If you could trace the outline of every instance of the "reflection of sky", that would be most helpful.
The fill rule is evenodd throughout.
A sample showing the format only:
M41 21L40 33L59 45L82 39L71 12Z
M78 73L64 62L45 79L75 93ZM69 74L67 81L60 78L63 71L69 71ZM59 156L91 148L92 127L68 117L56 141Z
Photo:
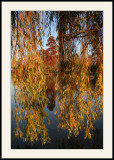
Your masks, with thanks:
M60 147L57 145L61 145L62 150L65 147L69 149L70 146L71 148L73 147L68 144L72 144L70 143L67 143L68 130L65 128L58 127L59 123L63 124L62 123L62 121L59 121L59 117L58 117L60 113L58 109L58 113L55 117L55 114L54 114L57 108L57 105L59 101L59 94L57 94L57 98L55 103L55 107L53 111L50 111L46 106L45 111L50 121L50 124L48 125L45 117L44 124L46 126L48 134L51 139L50 143L45 144L43 147L53 149L57 149ZM94 123L92 120L94 130L91 130L92 136L93 134L92 139L84 139L85 133L83 126L82 126L78 136L76 138L73 134L73 131L70 138L71 139L72 137L72 143L75 147L76 149L77 147L75 144L77 144L77 140L79 140L84 147L85 148L89 149L89 148L93 149L98 148L102 148L103 138L103 122L102 115L99 119L95 119ZM11 87L11 96L12 94L11 103L11 110L13 113L11 116L11 145L12 149L16 149L18 145L21 149L26 148L26 144L30 145L28 146L32 146L33 145L29 142L30 141L26 142L20 139L20 137L17 137L17 139L14 135L14 131L16 128L16 121L15 112L16 104L19 102L15 103L14 98L14 87L12 82ZM22 114L22 122L19 122L19 125L22 132L24 133L27 126L24 115L25 112L21 112ZM42 149L42 144L41 145L40 141L38 141L34 143L34 147L35 145L38 150L38 148ZM61 141L64 137L64 146L62 146L62 141ZM18 111L22 109L22 106L19 106ZM81 146L78 146L78 150L79 149L81 149ZM86 119L84 120L85 124L86 124ZM25 109L23 105L24 111L26 110ZM58 107L60 110L60 105ZM67 114L67 112L64 113ZM97 142L96 140L97 137ZM91 144L92 141L92 146ZM75 101L76 103L76 100ZM19 116L19 113L18 114Z

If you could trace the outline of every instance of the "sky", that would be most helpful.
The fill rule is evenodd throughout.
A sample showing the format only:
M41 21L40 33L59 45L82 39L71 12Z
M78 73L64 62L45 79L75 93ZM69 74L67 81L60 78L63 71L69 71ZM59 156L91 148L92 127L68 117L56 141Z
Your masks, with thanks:
M56 27L57 29L57 23L55 18L53 19L53 23L52 21L50 25L49 23L48 24L47 28L45 25L47 24L45 23L50 21L48 21L48 19L46 15L46 11L37 11L37 13L41 13L41 28L42 28L44 32L44 36L42 42L43 40L43 49L47 50L45 49L47 49L46 43L47 45L47 41L49 37L49 36L53 36L55 38L56 42L57 46L58 45L58 41L56 40L58 35L57 31ZM76 43L76 50L77 54L80 54L81 50L81 44L78 39L77 41L76 39L75 45ZM91 54L91 48L89 47L88 53ZM51 31L49 35L49 27ZM12 33L12 29L11 27L11 31Z
M57 23L55 17L53 22L51 22L50 30L51 28L51 35L50 36L53 36L55 39L55 41L58 35L56 28L57 27ZM44 43L42 44L44 44L43 48L46 49L47 49L47 46L46 46L48 38L49 38L49 32L49 28L45 28L44 25L45 24L42 24L42 28L44 28L44 32L45 34L44 39ZM80 54L81 50L81 44L77 39L76 44L77 49L76 47L77 53L78 54ZM45 17L45 11L41 11L41 19L43 22L43 17ZM89 45L88 55L89 53L91 56L91 49ZM48 21L46 20L48 19L45 20L44 18L44 22ZM58 44L57 40L56 43Z

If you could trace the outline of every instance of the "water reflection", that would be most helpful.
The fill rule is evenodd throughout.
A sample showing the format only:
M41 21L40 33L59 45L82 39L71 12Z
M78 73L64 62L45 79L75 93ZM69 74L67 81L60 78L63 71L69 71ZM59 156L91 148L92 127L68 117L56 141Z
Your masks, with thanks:
M48 100L47 104L47 108L51 111L53 111L53 110L55 106L56 90L55 92L55 83L53 79L51 78L53 77L48 76L46 82L47 80L47 85L46 96Z
M45 114L45 110L47 102L46 93L46 87L45 76L40 74L39 73L39 72L29 70L31 71L27 78L21 82L16 79L14 79L15 93L14 97L15 101L15 123L14 136L17 137L19 136L23 141L30 141L30 143L34 143L32 142L37 141L40 139L42 142L42 144L48 143L50 139L48 135L48 131L44 122L46 118L46 122L49 123L49 119L47 115ZM36 77L34 78L33 79L33 74Z
M103 12L91 11L84 12L80 11L76 12L66 11L37 11L11 11L11 68L12 82L14 90L14 95L12 91L12 96L11 106L12 110L11 127L12 148L58 148L102 148L102 134L103 92Z
M102 101L103 102L101 89L102 89L102 85L100 83L99 88L99 93L96 87L98 87L98 84L96 85L94 90L92 90L91 85L89 81L89 77L86 71L88 67L86 62L85 64L84 61L88 61L85 59L81 59L82 66L79 71L80 73L77 74L77 70L73 70L68 74L64 73L59 70L56 81L57 81L56 85L58 93L59 93L58 107L56 111L57 114L58 112L59 122L58 127L69 130L68 131L68 137L69 139L72 133L76 136L79 135L80 130L84 129L85 131L85 139L88 137L90 140L92 135L91 132L94 128L92 123L102 115L103 107ZM73 64L73 68L75 68L74 65L78 63Z
M76 68L75 64L79 65L75 62L68 70L63 70L58 67L56 78L54 76L44 75L41 71L41 73L34 70L30 70L30 74L24 79L20 81L19 79L13 78L12 79L13 84L15 91L14 97L15 103L14 116L15 114L15 126L13 130L13 134L15 138L20 138L24 142L28 142L31 144L40 142L44 145L51 142L51 136L48 135L49 130L48 129L51 123L50 118L45 112L46 107L51 111L55 110L55 115L57 119L57 125L58 129L64 130L67 134L67 141L71 139L73 134L76 137L80 135L83 130L84 139L95 139L95 134L97 134L97 130L94 127L96 120L102 118L103 108L102 89L96 89L98 86L98 84L92 88L91 83L90 85L89 77L86 70L87 66L82 62L82 68L78 71L72 68ZM55 109L55 104L57 101L57 106ZM75 144L75 148L78 148L78 146ZM84 148L82 143L80 147ZM101 83L100 85L102 87ZM84 66L84 71L83 69Z

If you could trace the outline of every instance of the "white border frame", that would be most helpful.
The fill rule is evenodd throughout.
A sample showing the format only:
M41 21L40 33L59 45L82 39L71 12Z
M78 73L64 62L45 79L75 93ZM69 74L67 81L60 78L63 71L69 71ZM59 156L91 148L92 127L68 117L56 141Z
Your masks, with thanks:
M2 158L112 158L112 2L2 2ZM11 19L11 11L14 10L68 10L92 10L90 11L96 10L103 11L103 16L104 20L103 22L103 26L104 34L103 32L104 41L103 45L104 49L104 57L103 61L104 65L104 77L103 81L104 89L104 99L103 104L104 102L103 123L103 149L89 149L91 150L85 149L87 150L81 149L60 149L62 150L56 149L42 149L35 150L33 149L29 150L25 149L17 150L19 149L11 149L11 104L10 81L10 51Z

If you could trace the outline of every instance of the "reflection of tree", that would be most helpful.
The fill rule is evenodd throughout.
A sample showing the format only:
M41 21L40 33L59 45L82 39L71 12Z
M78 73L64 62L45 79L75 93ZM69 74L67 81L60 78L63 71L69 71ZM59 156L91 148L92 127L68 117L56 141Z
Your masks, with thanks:
M25 109L24 112L24 117L22 120L20 117L22 113L22 111L21 109L19 116L18 113L19 109L18 111L15 107L16 122L15 123L16 127L15 128L15 137L19 137L18 136L24 141L30 141L30 143L34 143L32 142L37 141L40 139L42 142L42 144L44 144L48 142L49 142L50 139L48 135L47 129L44 123L45 117L49 121L48 117L46 117L46 116L43 111L42 111L38 108L39 109L34 109L30 107L30 108ZM20 125L22 129L22 123L26 123L26 125L24 129L24 130L19 128Z
M102 39L103 23L102 22L103 12L74 12L65 11L49 12L46 17L45 12L27 11L13 11L11 14L12 23L11 34L11 72L16 91L15 96L16 103L15 110L16 125L14 133L16 137L20 136L24 141L30 140L30 142L36 141L40 138L43 144L49 141L47 130L44 121L46 117L48 122L50 121L44 112L46 104L49 110L53 110L55 106L56 95L56 91L59 98L58 103L59 107L58 108L59 126L68 130L69 133L68 138L73 132L76 137L83 127L85 130L85 138L91 138L91 132L93 129L93 121L102 116L103 108L103 43ZM44 31L43 27L44 19L48 16L47 23L49 26L49 20L53 19L54 15L57 22L59 49L58 47L59 52L56 51L56 42L54 37L50 36L47 43L48 49L46 50L43 49L43 43ZM88 61L88 50L91 49L92 57L96 54L96 58L93 64ZM93 91L90 85L90 70L93 70L93 80L95 84ZM24 132L21 125L25 121L26 126ZM56 85L52 77L56 75L57 70ZM78 49L81 54L76 54Z
M15 90L16 88L15 98L17 106L16 108L15 106L15 116L16 120L15 125L16 125L15 130L15 135L16 137L21 136L19 137L23 139L23 141L28 141L28 139L31 143L39 140L39 136L42 143L43 144L48 143L50 139L47 132L47 129L44 122L46 118L48 123L49 123L49 119L45 113L44 110L46 106L47 99L45 94L46 92L45 77L43 74L39 74L39 72L40 71L36 70L35 71L31 69L28 74L26 80L21 82L17 81L19 85L15 86ZM25 126L22 129L22 125L23 123L27 125ZM24 108L21 107L24 105ZM21 115L24 114L23 116Z
M58 68L58 73L56 81L56 89L58 93L59 97L58 102L58 107L55 113L56 115L58 112L59 121L59 125L57 126L69 131L68 138L73 132L75 136L77 136L82 128L86 129L85 130L85 138L91 138L91 132L94 128L93 127L93 123L95 119L100 117L102 113L103 104L102 103L102 93L98 92L97 93L96 87L98 84L98 80L96 81L95 88L95 93L91 88L88 73L88 57L83 55L83 57L78 61L74 61L74 70L71 71L70 74L66 74L62 72ZM77 67L79 62L80 66L80 67L75 68L76 65ZM102 88L102 82L100 87L99 89ZM73 61L72 64L73 66Z
M55 100L56 96L55 98L56 93L55 88L55 83L53 79L51 77L51 80L48 76L47 82L48 80L47 86L46 95L48 99L48 101L47 106L50 111L54 111L53 110L55 106Z

